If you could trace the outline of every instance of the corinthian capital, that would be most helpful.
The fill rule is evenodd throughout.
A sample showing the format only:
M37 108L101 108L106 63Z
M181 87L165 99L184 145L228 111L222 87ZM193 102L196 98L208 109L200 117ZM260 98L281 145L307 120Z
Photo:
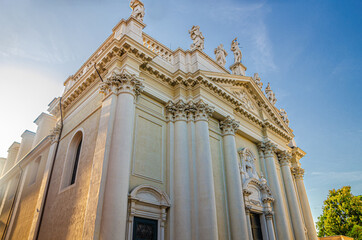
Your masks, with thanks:
M187 113L187 106L188 106L184 101L180 99L175 103L171 101L168 102L166 106L166 109L170 116L171 115L172 115L175 121L186 121Z
M214 108L205 103L203 100L199 100L199 101L189 106L190 108L194 109L195 121L207 121L214 111Z
M50 131L50 135L48 136L50 136L51 144L52 144L58 141L58 139L61 129L61 124L58 122L54 128Z
M283 166L290 166L291 154L287 151L279 151L277 154L279 161L282 167Z
M100 92L106 95L110 93L116 94L127 93L134 95L132 96L137 96L142 92L144 87L142 83L142 80L135 75L136 74L132 74L128 73L124 68L121 72L117 71L114 71L105 81L100 84Z
M292 167L291 169L291 173L294 175L295 179L303 179L304 173L304 169L300 167Z
M224 135L235 135L235 131L239 128L239 122L233 119L229 116L227 116L227 118L221 122L220 123L220 127Z
M269 141L263 142L258 143L258 147L259 151L263 152L266 155L272 156L274 152L275 148L276 150L276 145L272 143L268 140Z

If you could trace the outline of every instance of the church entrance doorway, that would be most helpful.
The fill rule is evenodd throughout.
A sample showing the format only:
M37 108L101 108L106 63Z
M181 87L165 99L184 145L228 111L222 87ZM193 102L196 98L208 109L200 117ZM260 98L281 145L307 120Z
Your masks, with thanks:
M252 232L253 238L253 240L263 240L262 233L260 217L260 215L255 213L250 213L250 220Z
M147 218L134 217L133 239L134 240L157 240L158 221L157 220L145 219Z

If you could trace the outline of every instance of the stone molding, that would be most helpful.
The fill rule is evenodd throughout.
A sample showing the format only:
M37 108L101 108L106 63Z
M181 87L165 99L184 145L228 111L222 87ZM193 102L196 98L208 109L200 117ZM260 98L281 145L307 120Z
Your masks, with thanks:
M167 110L169 120L180 121L207 121L214 111L214 107L210 106L203 101L204 100L192 101L192 100L186 103L184 100L181 99L176 102L170 101L166 104L166 112Z
M227 116L226 119L220 122L220 128L222 131L223 135L235 135L235 131L239 128L240 124L239 121L237 121L233 119L229 116Z
M303 181L304 173L305 172L303 168L299 167L292 167L291 169L291 173L294 175L295 179L302 179Z
M100 83L100 89L99 91L105 95L107 95L111 93L114 94L118 95L122 93L128 93L136 97L142 93L144 86L141 79L134 74L132 74L128 73L124 68L122 71L113 71L110 77L108 77L105 81Z

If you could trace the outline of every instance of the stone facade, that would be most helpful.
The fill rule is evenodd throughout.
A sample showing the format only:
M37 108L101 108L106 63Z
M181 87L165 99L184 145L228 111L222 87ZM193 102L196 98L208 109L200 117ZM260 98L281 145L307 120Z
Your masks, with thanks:
M221 44L215 49L216 61L203 52L205 39L199 26L193 26L189 33L192 41L190 50L177 49L173 51L143 32L145 7L140 0L131 0L132 14L127 20L123 19L113 28L113 32L76 73L67 79L63 96L54 99L49 105L48 114L43 113L34 121L38 126L36 134L25 130L21 143L15 143L11 146L6 160L2 160L0 223L0 230L4 239L181 239L215 239L317 240L316 233L303 181L304 172L299 161L305 154L294 142L294 136L284 109L277 110L275 94L268 83L264 94L262 90L263 83L257 73L251 77L245 75L246 68L241 62L242 54L236 38L230 44L235 59L230 72L224 66L228 54Z

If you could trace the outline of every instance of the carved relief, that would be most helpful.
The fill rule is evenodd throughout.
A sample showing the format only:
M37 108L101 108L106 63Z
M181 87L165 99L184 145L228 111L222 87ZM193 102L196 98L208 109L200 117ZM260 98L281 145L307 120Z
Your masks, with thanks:
M200 27L198 26L193 26L191 30L189 31L191 39L193 40L193 42L190 47L191 51L198 49L202 51L204 48L204 38L200 30Z
M237 152L239 153L241 159L242 165L242 169L241 169L243 181L244 180L248 178L256 178L258 179L259 177L256 171L255 163L256 159L252 152L248 149L247 148L243 148Z
M216 56L216 62L220 65L224 67L226 63L226 56L228 55L226 51L223 47L223 44L220 44L214 51L214 52Z
M268 83L267 88L266 86L265 92L269 101L274 105L275 104L277 100L275 96L275 93L272 91L270 87L270 83Z
M246 93L244 92L246 91L241 90L239 91L234 91L232 92L234 96L235 96L241 100L242 105L247 109L251 110L255 110L255 109L251 101L248 97Z
M143 21L145 14L145 10L144 5L141 1L137 0L131 0L130 5L132 12L131 16L132 16L138 20L142 22L144 22Z

